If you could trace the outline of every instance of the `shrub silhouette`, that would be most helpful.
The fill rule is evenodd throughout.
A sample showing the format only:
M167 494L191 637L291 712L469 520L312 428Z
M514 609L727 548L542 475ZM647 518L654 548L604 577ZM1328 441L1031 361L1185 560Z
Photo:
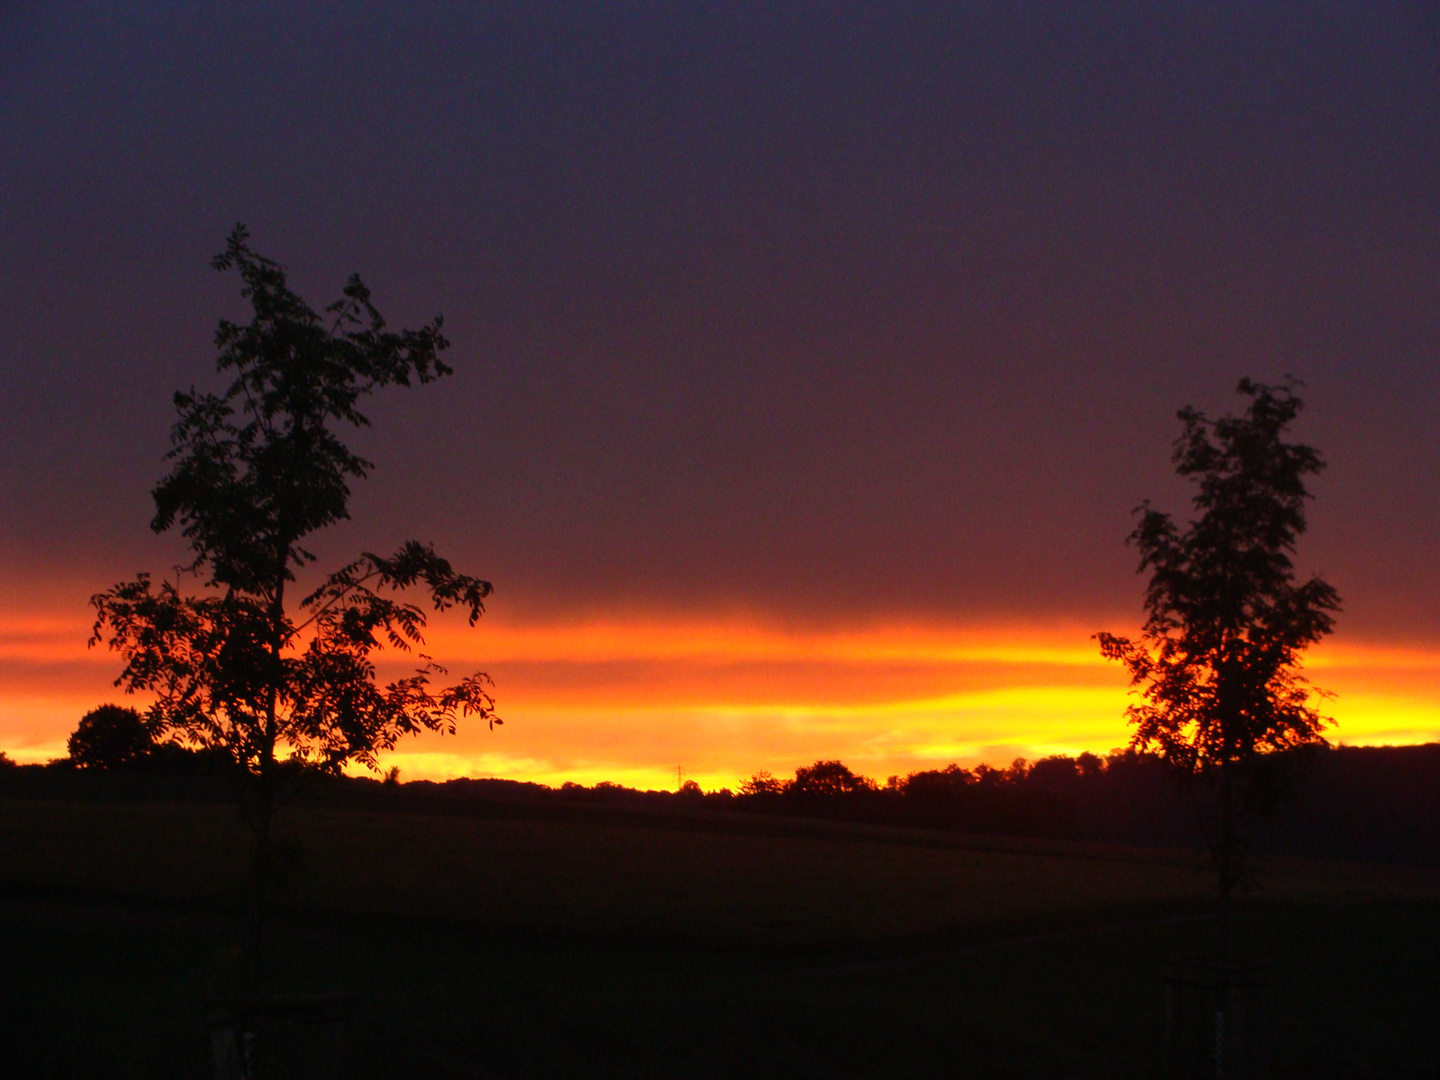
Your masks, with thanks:
M137 709L105 703L85 715L67 741L69 755L75 765L86 768L113 769L132 765L146 758L156 747L151 731Z

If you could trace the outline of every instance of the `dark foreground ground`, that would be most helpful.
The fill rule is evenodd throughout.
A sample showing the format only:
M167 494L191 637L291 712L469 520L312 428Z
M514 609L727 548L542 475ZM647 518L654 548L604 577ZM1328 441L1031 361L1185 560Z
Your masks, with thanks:
M298 807L287 828L301 853L270 943L270 989L287 995L354 993L357 1019L344 1042L351 1075L413 1077L1159 1076L1163 960L1207 951L1214 926L1203 917L1207 881L1186 855L945 838L870 828L697 820L487 818ZM246 840L228 807L180 803L116 804L0 799L0 964L0 1076L211 1077L205 1002L233 991L238 930L234 912ZM1440 1077L1440 891L1429 872L1317 863L1272 863L1243 923L1249 954L1273 960L1268 989L1271 1073L1280 1077ZM288 1076L322 1075L334 1058L316 1028L286 1030Z

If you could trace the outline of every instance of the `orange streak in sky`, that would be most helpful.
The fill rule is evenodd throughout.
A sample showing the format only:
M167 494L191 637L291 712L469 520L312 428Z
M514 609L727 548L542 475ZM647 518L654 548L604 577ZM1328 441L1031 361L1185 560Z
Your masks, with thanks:
M467 729L451 740L426 735L391 755L407 776L498 775L549 782L610 780L642 786L674 787L676 765L705 786L733 785L760 767L782 774L818 758L838 758L875 777L949 764L1006 763L1015 756L1108 751L1127 742L1125 674L1099 657L1086 627L891 625L796 631L755 619L622 618L542 623L487 616L476 629L445 617L431 627L426 650L460 676L478 668L493 674L505 726L495 732ZM119 658L102 647L85 649L90 624L84 618L15 613L0 619L0 747L22 761L63 755L65 738L86 709L124 696L111 685ZM1440 740L1440 647L1349 642L1342 638L1313 651L1308 667L1319 685L1338 694L1321 707L1340 722L1330 737L1352 743L1410 743ZM414 659L390 652L381 667L386 676L404 671Z

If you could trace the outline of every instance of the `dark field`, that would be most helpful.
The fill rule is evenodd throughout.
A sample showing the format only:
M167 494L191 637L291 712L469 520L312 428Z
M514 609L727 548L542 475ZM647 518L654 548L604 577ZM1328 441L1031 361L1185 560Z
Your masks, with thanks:
M421 1077L596 1076L1158 1076L1164 959L1205 953L1214 928L1206 918L1208 879L1188 855L966 838L856 826L672 816L442 815L309 806L289 811L285 825L299 852L270 943L271 989L280 994L358 994L357 1021L347 1043L352 1075ZM233 988L246 835L231 808L216 803L97 803L1 800L3 1016L0 1075L210 1077L205 1002ZM1274 1076L1440 1076L1440 875L1427 871L1287 861L1267 866L1263 889L1248 899L1244 930L1252 954L1273 960L1268 994ZM296 1027L293 1076L312 1074L319 1036Z

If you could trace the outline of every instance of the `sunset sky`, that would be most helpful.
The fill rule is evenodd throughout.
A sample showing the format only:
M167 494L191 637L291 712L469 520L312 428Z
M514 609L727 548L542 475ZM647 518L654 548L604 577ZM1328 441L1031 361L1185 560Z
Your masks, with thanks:
M342 4L18 4L0 30L0 746L25 762L57 756L82 712L119 696L115 655L87 648L89 595L141 570L167 571L185 551L147 528L178 387L214 387L214 321L245 313L233 281L207 265L238 220L316 307L359 270L394 326L445 314L454 378L377 398L356 444L378 467L352 500L352 520L319 539L323 566L416 536L497 587L480 625L438 620L430 649L456 672L489 671L506 726L410 742L392 757L407 776L485 775L674 787L677 766L708 788L836 756L869 776L1124 745L1125 673L1100 660L1090 634L1138 630L1143 583L1124 539L1143 498L1183 514L1188 494L1168 463L1180 405L1234 412L1238 377L1303 379L1307 406L1296 433L1327 456L1297 564L1337 585L1346 609L1310 668L1347 743L1440 740L1440 8L1433 4L394 4Z

